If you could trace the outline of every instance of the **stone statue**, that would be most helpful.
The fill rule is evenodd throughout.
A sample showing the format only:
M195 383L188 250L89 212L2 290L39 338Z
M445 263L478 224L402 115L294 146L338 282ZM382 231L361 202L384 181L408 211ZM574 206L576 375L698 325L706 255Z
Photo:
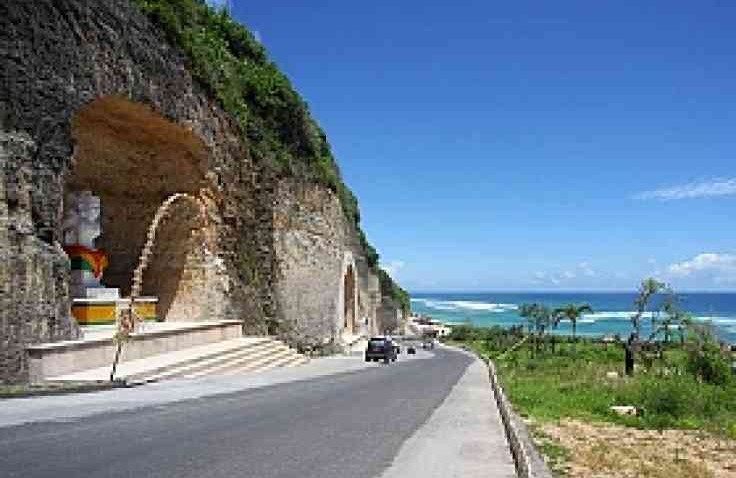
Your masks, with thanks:
M101 202L98 196L93 195L91 191L81 191L67 194L65 198L64 216L62 222L64 249L69 257L71 264L71 273L70 290L73 297L98 297L102 296L114 298L119 297L118 289L106 289L100 282L104 269L109 265L105 252L95 247L95 240L101 235Z
M95 239L101 235L101 205L100 198L94 195L89 191L69 193L66 197L65 212L62 224L64 241L64 245L81 245L91 249L95 249Z

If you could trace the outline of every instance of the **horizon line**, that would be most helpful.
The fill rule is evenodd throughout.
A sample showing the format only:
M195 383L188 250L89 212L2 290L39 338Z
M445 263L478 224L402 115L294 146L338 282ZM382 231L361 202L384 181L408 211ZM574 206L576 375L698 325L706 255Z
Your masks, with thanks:
M480 294L503 293L600 293L638 293L637 289L475 289L471 290L467 289L435 289L431 290L409 290L409 295L416 294ZM676 294L681 293L725 293L732 294L736 293L736 289L692 289L691 288L674 290Z

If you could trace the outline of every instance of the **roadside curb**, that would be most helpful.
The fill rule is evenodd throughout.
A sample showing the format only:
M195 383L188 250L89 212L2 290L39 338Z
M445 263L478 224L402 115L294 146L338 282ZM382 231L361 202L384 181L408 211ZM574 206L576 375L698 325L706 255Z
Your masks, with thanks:
M492 361L481 356L465 345L454 346L472 355L485 363L488 368L492 393L497 404L505 432L510 451L515 464L516 473L519 478L554 478L554 476L533 443L531 436L527 427L514 411L512 406L508 399L498 378L495 365Z
M498 379L495 364L490 360L484 360L488 367L490 380L495 399L497 403L506 433L510 449L516 466L517 474L520 478L554 478L546 463L534 445L527 427L514 411Z

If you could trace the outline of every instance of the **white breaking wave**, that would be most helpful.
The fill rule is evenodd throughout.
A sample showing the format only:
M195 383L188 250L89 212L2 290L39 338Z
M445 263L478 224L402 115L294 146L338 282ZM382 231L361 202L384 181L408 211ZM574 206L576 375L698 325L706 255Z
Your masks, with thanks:
M628 320L636 313L632 311L602 311L589 314L584 314L583 318L592 320L611 319L624 319ZM655 314L651 312L644 312L641 317L644 319L651 319Z
M635 313L632 311L604 311L591 314L584 314L578 322L585 323L593 323L599 320L614 319L630 320ZM736 324L736 317L708 316L692 316L693 320L704 321L709 321L715 324ZM666 314L662 313L658 317L656 312L644 312L641 317L642 320L650 320L654 317L661 320L666 318Z
M715 324L724 325L736 325L736 318L732 317L710 316L694 316L693 319L707 322L707 321L711 322Z
M489 303L470 301L450 301L447 303L460 309L464 309L484 311L499 311L499 312L511 310L516 310L518 307L514 304L493 303Z
M440 311L470 311L494 313L500 313L518 311L518 305L506 303L495 303L476 301L469 301L457 300L453 301L443 300L436 300L424 298L412 298L411 302L422 304L428 308ZM629 321L635 313L634 311L600 311L589 314L584 314L578 321L579 324L593 324L599 321L612 320L622 320ZM691 317L695 320L705 322L707 321L723 327L728 330L736 329L736 317L699 315ZM646 322L657 316L656 312L647 311L642 314L641 320ZM663 313L659 315L659 319L663 319L667 316Z
M518 306L515 304L493 303L474 301L448 301L434 300L419 298L412 298L412 302L423 303L426 307L438 310L445 310L449 311L456 310L486 311L499 313L517 310Z

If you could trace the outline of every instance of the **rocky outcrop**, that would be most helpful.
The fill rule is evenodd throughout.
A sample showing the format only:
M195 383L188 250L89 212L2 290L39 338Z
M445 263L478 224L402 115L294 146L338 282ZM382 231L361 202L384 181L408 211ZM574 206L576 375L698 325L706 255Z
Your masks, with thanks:
M31 159L36 152L36 146L27 134L2 132L0 136L0 379L11 381L25 378L28 372L25 357L25 344L37 342L76 338L79 333L76 323L69 317L68 276L68 262L57 244L47 242L35 234L32 198L34 193L38 193L33 183L33 165Z
M192 78L189 58L167 41L167 36L127 0L84 1L78 0L11 0L0 3L0 242L0 345L0 382L25 381L27 373L23 352L28 343L72 339L80 333L70 313L69 262L60 245L65 192L89 189L101 197L103 225L97 246L109 251L111 264L102 281L127 293L148 226L160 204L173 193L205 194L212 204L206 228L185 210L171 211L144 281L143 293L162 297L162 315L175 319L242 319L247 333L286 333L296 342L339 340L340 335L358 333L375 326L375 311L380 299L376 277L367 266L354 224L347 220L335 194L323 187L280 177L254 159L236 120L224 111L208 90ZM348 265L356 278L353 292L344 292ZM203 235L215 236L214 245L201 246ZM352 321L346 331L346 309Z
M356 232L344 218L338 199L329 191L314 185L282 180L278 185L274 210L274 230L275 289L279 306L278 319L286 336L299 346L315 347L321 344L340 341L340 337L374 333L374 329L378 290L378 279L367 266L363 251L358 245ZM357 279L353 285L345 279L351 268Z

